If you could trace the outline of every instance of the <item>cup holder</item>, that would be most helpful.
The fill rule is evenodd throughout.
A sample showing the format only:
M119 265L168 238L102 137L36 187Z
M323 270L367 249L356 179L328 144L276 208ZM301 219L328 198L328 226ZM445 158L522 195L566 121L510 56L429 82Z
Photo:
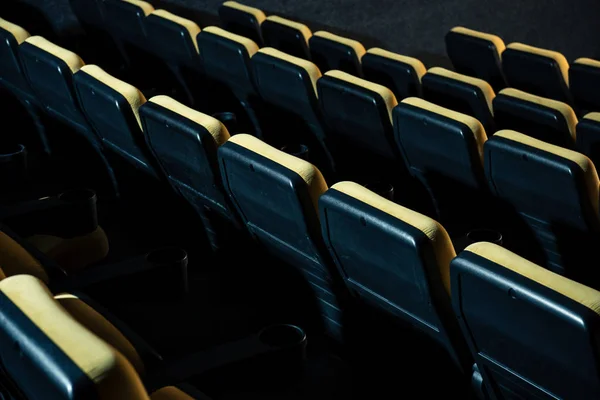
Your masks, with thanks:
M278 348L283 348L301 345L306 341L306 334L301 328L294 325L284 324L279 325L273 325L266 328L259 332L258 337L261 342L269 347Z
M93 190L85 189L73 189L75 190L70 190L63 193L59 195L59 199L64 202L71 204L75 204L87 202L95 200L97 194Z
M286 153L301 159L308 161L309 153L309 149L306 145L300 144L289 144L282 147L281 150L282 151Z
M365 187L375 193L387 199L387 200L394 201L395 194L393 185L385 182L372 182L366 184Z
M474 229L467 233L467 238L470 243L485 242L490 242L501 246L503 243L503 237L501 233L497 231L490 229Z
M178 264L183 265L187 264L188 258L188 254L184 249L176 247L169 247L150 251L146 256L146 261L154 265L159 265Z
M20 155L24 155L26 149L24 145L20 144L8 144L6 145L0 146L0 161L4 162L5 161L16 158Z

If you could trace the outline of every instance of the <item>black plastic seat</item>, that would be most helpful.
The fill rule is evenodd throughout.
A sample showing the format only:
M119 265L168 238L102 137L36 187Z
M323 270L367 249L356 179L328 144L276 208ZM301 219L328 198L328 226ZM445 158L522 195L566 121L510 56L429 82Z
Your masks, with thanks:
M148 150L143 136L139 114L139 107L146 102L144 95L135 87L108 74L99 67L94 65L86 65L74 76L75 88L82 110L98 136L101 138L103 145L136 168L153 177L159 177L153 157Z
M341 281L325 247L321 233L318 214L318 199L327 189L327 185L320 171L310 163L273 148L255 137L245 134L238 134L230 138L218 151L219 164L225 188L249 232L267 251L287 264L297 268L310 286L312 292L311 297L316 298L326 333L335 338L340 338L342 334L344 302L345 295ZM306 304L307 312L312 304Z
M600 397L600 365L597 359L600 292L555 274L497 245L482 242L471 245L451 262L452 303L486 386L490 399L587 399Z
M269 143L278 147L304 145L308 146L308 160L314 164L329 178L336 168L328 146L327 135L318 102L317 93L317 81L321 77L321 73L317 66L311 62L300 58L291 56L273 48L262 48L252 57L251 62L257 89L261 97L268 105L264 110L264 116L261 120L264 138Z
M261 25L266 19L264 12L257 8L252 7L233 1L226 1L219 7L218 14L223 28L227 31L247 38L253 41L261 47L263 43Z
M573 105L572 97L569 88L569 79L568 75L569 65L565 57L560 53L519 43L510 43L502 54L502 60L503 70L509 86L518 89L537 95L563 102L571 106Z
M581 115L591 112L600 112L600 95L596 89L600 84L600 61L588 58L579 58L573 62L569 69L569 80L570 90L574 100L575 105Z
M384 86L390 89L394 94L398 100L413 96L420 97L422 92L421 87L421 78L426 72L426 68L420 60L388 51L380 48L370 48L362 58L362 69L364 78L370 81Z
M333 185L319 200L320 219L324 238L330 253L349 289L355 296L368 303L422 331L443 345L456 363L465 372L470 372L472 363L466 343L463 338L451 306L450 298L449 265L456 254L447 232L439 223L423 215L394 203L353 182L344 181Z
M492 104L495 94L490 84L483 80L454 72L439 67L435 67L428 70L422 79L423 97L427 100L433 103L476 118L482 123L486 131L491 134L495 131L495 125Z
M317 83L319 100L325 121L335 144L335 156L343 175L355 180L367 182L381 179L393 185L398 184L406 174L403 161L394 141L391 114L393 109L397 104L396 98L390 90L382 86L351 75L341 71L328 71Z
M277 16L273 15L267 17L261 26L263 40L266 47L272 47L292 56L309 60L311 59L309 47L309 41L312 35L311 31L306 25Z
M577 118L572 108L564 103L530 94L516 89L508 88L498 93L493 102L495 120L498 129L508 129L515 130L546 142L567 148L573 149L575 145Z
M600 112L592 112L583 116L579 121L576 128L577 133L576 146L576 150L590 158L594 164L600 165Z
M487 139L486 131L480 122L473 117L450 110L421 99L413 97L403 100L393 111L395 138L410 171L426 188L435 207L436 218L451 230L458 229L463 235L469 229L485 227L492 228L483 224L490 204L483 166L483 146Z
M326 31L317 31L310 37L309 44L312 61L318 66L321 71L340 70L359 77L362 76L361 60L366 51L363 45L358 41L336 35Z
M458 26L451 29L445 36L446 51L456 71L462 74L479 78L489 83L496 92L506 87L506 82L502 68L502 55L506 47L502 39L498 36Z
M214 249L222 248L222 243L231 239L226 234L226 226L236 226L237 218L225 193L217 161L217 149L230 138L226 127L216 119L187 107L167 96L160 95L152 98L141 107L139 111L144 133L149 146L162 168L163 172L175 190L191 204L203 221L206 232Z
M597 287L598 275L596 268L590 266L589 261L595 256L599 238L600 220L598 213L599 205L599 179L594 165L588 157L574 151L546 143L515 131L504 130L497 133L487 141L484 147L485 156L485 172L490 188L495 195L510 204L528 226L535 242L531 242L531 246L539 247L545 251L541 259L533 261L563 275Z
M256 108L260 106L262 102L259 98L254 82L253 72L250 59L258 52L259 48L257 44L248 38L232 33L217 27L211 26L204 29L197 37L202 63L203 72L207 78L220 83L225 86L239 103L239 112L236 112L238 130L247 133L251 133L262 139L262 132L261 125Z
M146 399L161 400L170 399L193 400L194 398L175 386L159 388L149 396L143 381L146 375L146 367L140 349L135 347L142 341L127 336L108 319L79 296L65 293L53 297L48 288L37 278L26 274L1 280L0 285L0 298L2 318L5 323L0 326L1 348L3 363L2 368L12 381L10 387L13 395L21 394L30 398L79 399Z

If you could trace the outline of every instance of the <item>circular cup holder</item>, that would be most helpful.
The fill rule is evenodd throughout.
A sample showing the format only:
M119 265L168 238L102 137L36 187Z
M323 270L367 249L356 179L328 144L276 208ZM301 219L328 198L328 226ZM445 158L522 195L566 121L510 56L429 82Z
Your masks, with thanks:
M391 201L395 200L394 199L394 189L393 185L385 182L372 182L365 185L365 187L373 192Z
M8 145L0 146L0 160L9 159L14 157L25 152L25 146L21 144L6 144Z
M183 264L187 263L188 254L184 249L176 247L169 247L150 251L146 256L146 261L152 264L156 265L179 264Z
M73 189L75 190L70 190L63 193L59 195L59 199L64 202L72 204L88 202L94 200L97 194L92 190L86 189Z
M482 242L490 242L498 245L502 245L503 241L503 237L501 233L497 231L490 229L475 229L467 233L467 237L469 242L473 243Z
M307 146L302 144L290 144L282 147L281 150L282 151L286 153L306 161L308 160L309 150Z
M258 337L261 342L268 346L276 348L282 348L295 346L303 344L306 340L306 334L301 328L294 325L284 324L279 325L275 325L267 327L260 331Z

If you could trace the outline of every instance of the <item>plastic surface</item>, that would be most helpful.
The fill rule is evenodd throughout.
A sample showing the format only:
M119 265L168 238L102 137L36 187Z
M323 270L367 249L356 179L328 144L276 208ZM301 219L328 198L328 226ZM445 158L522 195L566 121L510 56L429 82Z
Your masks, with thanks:
M597 337L600 317L588 308L554 291L474 253L465 251L451 262L452 305L461 323L461 327L477 363L490 399L495 400L522 399L588 399L600 397L600 390Z
M358 77L362 77L361 61L352 47L332 40L317 36L312 36L309 40L309 44L312 61L317 65L322 72L333 70L340 70Z
M183 26L173 21L151 14L144 19L144 21L147 37L147 42L150 46L150 49L168 63L176 65L183 65L196 70L200 70L200 60L198 52L188 30Z
M119 0L103 0L105 9L105 19L107 22L107 27L112 34L116 37L127 42L144 47L146 42L146 31L145 22L146 16L140 7L131 3Z
M576 150L589 157L595 165L600 166L600 122L586 118L582 118L577 125L576 132L577 130L576 146Z
M310 60L311 56L308 44L306 39L300 31L292 27L269 20L265 20L261 25L262 35L265 47L272 47L292 56Z
M262 36L261 27L255 16L250 13L231 7L221 5L218 10L218 15L223 28L228 31L248 38L252 40L260 46L262 46L263 42Z
M370 53L366 53L361 59L364 78L368 80L382 85L390 89L394 94L398 101L408 97L421 97L421 82L416 72L412 66L408 64Z
M447 54L457 72L482 79L488 82L497 93L499 91L507 86L497 48L492 42L481 38L450 31L446 34L445 41Z
M0 81L3 86L7 86L11 91L24 94L22 95L32 95L32 91L28 83L22 70L18 53L19 49L19 45L13 34L1 28L0 29Z
M600 87L600 68L576 63L572 63L569 69L569 85L570 91L574 99L575 106L577 107L580 114L583 115L588 112L600 111L600 93L597 88Z

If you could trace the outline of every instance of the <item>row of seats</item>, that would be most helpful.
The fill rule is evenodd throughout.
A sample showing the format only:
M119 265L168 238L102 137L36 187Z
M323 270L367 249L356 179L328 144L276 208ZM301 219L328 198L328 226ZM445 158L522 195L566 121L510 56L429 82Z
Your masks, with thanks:
M457 72L480 78L490 83L494 90L499 91L507 87L515 88L537 95L563 102L576 109L580 115L594 111L600 111L600 97L595 89L600 81L600 61L587 58L578 58L570 65L564 56L557 52L520 43L511 43L507 45L498 36L461 27L455 27L446 36L446 48L448 56Z

